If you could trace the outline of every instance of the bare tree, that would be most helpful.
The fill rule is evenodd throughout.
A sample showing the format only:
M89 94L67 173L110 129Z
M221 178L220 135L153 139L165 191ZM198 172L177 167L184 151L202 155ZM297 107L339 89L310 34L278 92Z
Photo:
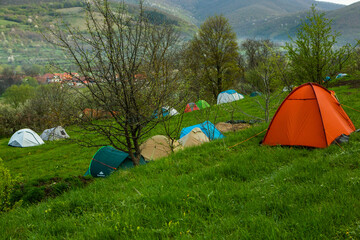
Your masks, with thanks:
M276 52L270 47L268 47L269 55L261 61L258 62L256 67L249 73L250 82L254 89L262 93L261 97L264 101L264 104L261 103L255 99L255 100L264 111L264 118L266 122L269 122L270 118L271 103L277 100L281 91L281 87L286 78L286 63L280 53ZM274 105L277 107L277 104Z
M255 68L256 67L263 61L269 57L271 53L270 54L269 48L272 48L276 45L268 39L265 40L247 39L241 44L241 48L245 53L245 57L247 61L247 69L250 70Z
M53 43L65 50L66 54L71 57L73 64L81 77L77 77L77 81L81 81L86 87L88 91L80 91L85 100L83 105L107 112L112 118L106 119L82 122L81 127L91 136L81 139L90 145L110 145L129 154L134 164L138 166L140 159L140 151L139 146L142 138L158 124L163 119L154 117L154 112L159 111L163 105L172 106L173 101L177 100L176 93L178 74L175 70L173 58L178 37L172 26L151 24L151 20L145 16L142 1L139 4L139 8L130 14L125 3L110 3L106 0L91 0L86 3L84 8L86 13L86 31L81 31L66 25L60 25L56 28L50 29L50 34L46 37ZM96 138L96 142L90 140Z

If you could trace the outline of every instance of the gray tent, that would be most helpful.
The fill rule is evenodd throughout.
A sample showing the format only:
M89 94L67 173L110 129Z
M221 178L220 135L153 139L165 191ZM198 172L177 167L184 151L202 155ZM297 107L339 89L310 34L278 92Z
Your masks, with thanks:
M39 136L43 139L41 140L48 141L58 140L60 139L69 138L69 136L66 132L64 128L60 126L57 126L57 127L49 129L44 130L42 134Z

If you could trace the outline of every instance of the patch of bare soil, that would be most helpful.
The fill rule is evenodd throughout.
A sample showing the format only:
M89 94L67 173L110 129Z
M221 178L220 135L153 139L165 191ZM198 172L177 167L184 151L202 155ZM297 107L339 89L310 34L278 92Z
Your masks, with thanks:
M246 123L238 123L232 124L230 123L220 122L215 125L215 126L219 131L223 133L230 132L234 132L249 128L250 128L250 124Z

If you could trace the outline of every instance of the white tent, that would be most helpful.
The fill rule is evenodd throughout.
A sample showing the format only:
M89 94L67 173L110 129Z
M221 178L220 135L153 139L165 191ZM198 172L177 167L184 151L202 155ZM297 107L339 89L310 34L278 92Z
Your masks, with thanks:
M217 98L217 104L227 103L239 100L244 98L244 96L243 95L238 93L234 90L227 90L220 93Z
M66 132L64 128L60 126L57 126L57 127L49 129L44 130L42 134L39 136L43 139L41 140L47 141L47 140L51 141L60 139L69 138L69 136Z
M202 143L211 141L209 139L204 133L201 129L196 127L197 128L194 128L186 135L181 138L180 138L178 142L184 147L187 147L199 145L204 144Z
M290 86L285 86L282 91L285 92L291 92L294 88L296 86L292 85Z
M164 106L166 107L162 107L167 111L168 111L169 115L172 116L179 114L177 110L168 106Z
M28 147L37 146L43 144L44 144L44 142L37 133L30 129L21 129L14 133L10 139L9 143L8 144L9 146L18 147Z

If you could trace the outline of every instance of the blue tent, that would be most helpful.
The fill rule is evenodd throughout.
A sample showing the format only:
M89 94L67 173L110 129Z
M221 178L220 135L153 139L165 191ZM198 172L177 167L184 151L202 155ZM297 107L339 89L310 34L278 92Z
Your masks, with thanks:
M211 122L207 121L203 122L203 123L187 127L182 129L180 137L181 138L191 132L191 130L197 127L201 129L207 137L211 140L224 138L224 136Z

